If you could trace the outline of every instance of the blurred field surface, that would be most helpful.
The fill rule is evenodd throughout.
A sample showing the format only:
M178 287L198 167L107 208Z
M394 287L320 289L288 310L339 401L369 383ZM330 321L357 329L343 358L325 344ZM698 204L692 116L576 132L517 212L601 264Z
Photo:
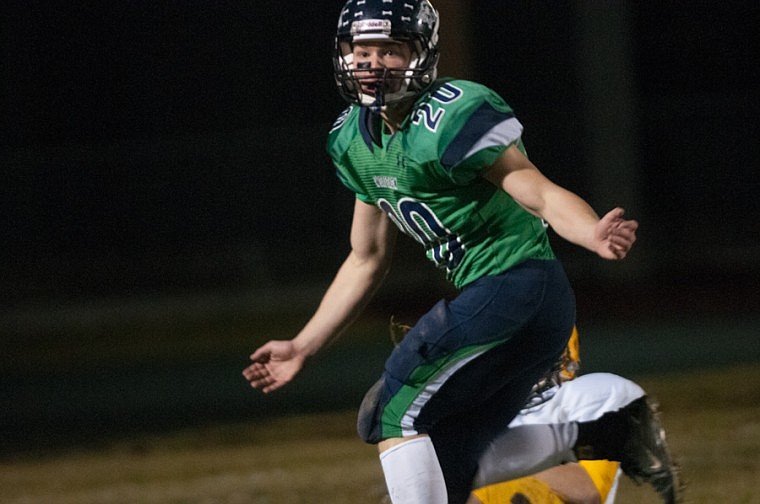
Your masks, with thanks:
M0 485L4 504L58 503L64 504L155 503L291 503L378 503L384 494L384 484L374 448L363 444L354 435L354 411L345 411L270 418L249 422L197 426L159 434L137 434L78 447L46 451L6 458L0 465ZM642 376L636 380L660 400L668 438L681 463L689 503L760 503L757 483L760 477L760 365L745 365ZM660 502L648 487L637 487L625 478L616 501L621 504Z
M412 281L405 297L399 287L379 292L379 300L338 342L322 352L289 386L267 397L250 389L240 375L250 352L263 341L291 337L309 317L323 286L227 296L173 296L63 304L42 310L37 307L0 311L0 501L4 504L114 504L119 503L218 504L379 503L385 492L375 448L364 444L355 436L355 411L365 391L375 381L392 346L388 333L388 317L395 314L400 322L413 323L420 311L412 306L429 306L441 294L434 290L421 292ZM668 437L682 464L689 503L760 504L760 345L758 341L760 310L755 287L721 291L721 304L712 289L627 292L592 290L580 295L582 372L607 371L633 378L660 400ZM618 499L619 504L660 502L650 489L623 480Z

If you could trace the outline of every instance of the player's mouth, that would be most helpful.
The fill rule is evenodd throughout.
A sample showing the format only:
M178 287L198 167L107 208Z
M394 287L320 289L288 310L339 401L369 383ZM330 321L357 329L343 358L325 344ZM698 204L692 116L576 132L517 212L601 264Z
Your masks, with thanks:
M369 79L360 79L359 84L360 82L361 89L363 93L368 95L375 96L379 87L383 86L381 79L373 78Z
M401 81L403 77L390 74L386 74L382 78L374 77L359 78L358 80L362 93L373 96L377 95L380 88L386 93L397 92L401 85Z

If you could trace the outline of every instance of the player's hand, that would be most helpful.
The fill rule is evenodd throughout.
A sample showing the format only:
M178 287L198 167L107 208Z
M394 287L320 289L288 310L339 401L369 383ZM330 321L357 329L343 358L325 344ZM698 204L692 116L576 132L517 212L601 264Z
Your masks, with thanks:
M623 259L627 255L636 239L636 231L638 227L638 222L634 220L628 220L624 219L624 210L621 208L615 208L602 217L596 226L594 236L596 243L597 241L596 251L599 256L606 259L615 260Z
M243 375L249 382L252 387L267 393L274 391L288 383L302 369L305 359L298 351L292 341L270 341L255 351L250 357L252 364L243 370Z

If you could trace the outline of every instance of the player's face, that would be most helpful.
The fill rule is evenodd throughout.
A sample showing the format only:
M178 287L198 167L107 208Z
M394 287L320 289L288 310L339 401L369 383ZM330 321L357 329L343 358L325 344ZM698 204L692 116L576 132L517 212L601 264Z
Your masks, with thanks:
M353 49L353 60L356 70L355 75L359 80L363 93L373 95L377 85L382 79L384 70L407 68L412 58L411 49L407 43L398 41L380 41L376 42L366 42L354 44ZM389 72L386 76L385 87L386 94L400 90L403 72Z

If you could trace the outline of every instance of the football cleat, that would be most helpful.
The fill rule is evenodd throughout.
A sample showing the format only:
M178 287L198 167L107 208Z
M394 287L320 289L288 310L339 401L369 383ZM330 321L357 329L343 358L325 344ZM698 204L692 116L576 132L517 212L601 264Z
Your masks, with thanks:
M679 479L679 469L669 451L656 402L646 396L630 404L627 408L629 435L624 445L620 462L622 471L635 482L639 484L645 482L651 485L662 498L666 504L675 504L681 501L681 485Z

